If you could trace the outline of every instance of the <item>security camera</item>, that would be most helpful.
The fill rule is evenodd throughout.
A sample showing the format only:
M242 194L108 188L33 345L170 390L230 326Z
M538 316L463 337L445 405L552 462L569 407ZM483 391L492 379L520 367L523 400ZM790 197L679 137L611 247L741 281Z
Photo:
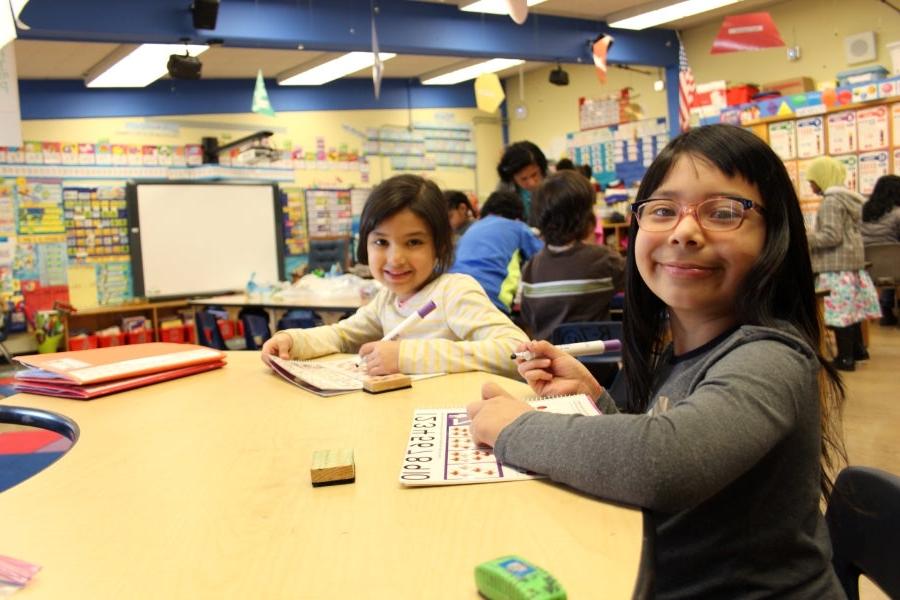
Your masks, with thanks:
M569 77L567 72L562 69L561 65L558 64L556 69L552 70L549 74L549 83L560 86L567 86L569 83Z
M170 55L167 65L168 74L174 79L178 79L197 80L201 78L202 64L198 58L185 53L184 55L174 54Z

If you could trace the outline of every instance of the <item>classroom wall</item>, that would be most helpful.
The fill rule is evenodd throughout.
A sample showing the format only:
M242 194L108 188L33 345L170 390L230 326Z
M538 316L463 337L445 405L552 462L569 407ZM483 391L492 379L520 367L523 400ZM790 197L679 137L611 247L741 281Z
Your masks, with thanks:
M798 45L801 50L801 59L793 62L787 60L785 47L749 52L738 52L713 55L709 53L714 39L721 25L720 21L685 30L682 35L686 53L696 81L728 80L732 83L762 83L803 76L811 77L815 81L834 80L837 72L878 64L891 71L892 64L886 48L887 43L900 41L900 17L894 9L876 0L792 0L767 7L787 47ZM851 35L874 30L878 48L877 61L847 65L844 52L844 37Z
M622 88L631 87L633 101L642 107L645 117L667 117L666 93L653 91L653 81L663 77L659 68L639 66L635 68L652 73L647 75L633 71L610 67L606 84L599 84L594 65L576 65L566 64L562 67L569 75L569 86L556 86L548 82L549 72L557 67L553 65L529 71L524 74L524 99L520 99L518 75L505 79L504 84L507 100L509 119L509 141L530 140L539 146L552 162L566 155L565 134L579 130L578 101L580 97L592 98L617 97ZM514 108L521 102L527 107L527 116L523 119L516 118Z
M499 119L473 108L443 109L417 109L280 112L273 118L250 113L177 116L23 120L23 138L28 141L95 142L102 140L126 144L199 144L203 136L214 136L224 144L263 129L273 131L272 146L281 149L301 148L305 151L315 151L318 138L323 138L326 151L344 146L350 151L362 152L365 129L387 126L404 128L414 122L471 124L478 158L475 169L443 167L421 173L436 181L441 187L477 191L480 196L489 193L496 184L495 164L502 145ZM389 157L373 156L369 160L368 182L361 170L295 170L295 184L303 186L336 187L369 187L394 174Z

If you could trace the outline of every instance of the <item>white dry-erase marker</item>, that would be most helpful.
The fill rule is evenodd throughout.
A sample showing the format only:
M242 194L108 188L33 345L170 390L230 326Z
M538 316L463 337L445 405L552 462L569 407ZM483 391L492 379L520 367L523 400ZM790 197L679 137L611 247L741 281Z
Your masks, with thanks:
M617 339L603 341L599 340L569 344L564 344L556 346L556 348L573 356L590 355L621 351L621 341ZM531 360L537 356L530 351L512 353L510 356L511 359L521 358L525 360Z
M382 337L381 341L392 341L396 339L405 331L426 316L436 308L435 302L431 300L421 307L415 312L410 315L386 334ZM366 362L364 357L360 357L359 364Z

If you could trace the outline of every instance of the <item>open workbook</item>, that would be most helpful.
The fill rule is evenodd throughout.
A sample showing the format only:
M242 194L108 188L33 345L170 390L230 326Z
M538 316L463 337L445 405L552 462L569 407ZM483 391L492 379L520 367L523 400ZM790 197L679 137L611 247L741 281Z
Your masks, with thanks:
M494 455L492 448L475 444L470 432L470 422L465 408L437 408L433 409L416 409L399 479L402 484L408 486L422 486L509 481L538 478L543 476L501 464ZM528 403L537 410L565 414L597 415L601 412L587 395L575 395L527 399Z
M288 381L306 390L322 396L331 396L363 390L367 383L371 385L381 382L389 382L393 379L401 377L406 381L402 387L409 387L409 382L441 375L444 373L434 373L410 375L396 375L374 376L368 375L364 367L359 365L356 357L317 361L289 360L269 355L263 355L263 360L271 367L273 371Z

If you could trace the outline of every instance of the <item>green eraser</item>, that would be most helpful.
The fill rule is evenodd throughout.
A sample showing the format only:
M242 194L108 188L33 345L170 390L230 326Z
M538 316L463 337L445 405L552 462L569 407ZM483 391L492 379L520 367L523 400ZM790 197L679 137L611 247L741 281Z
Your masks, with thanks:
M487 600L565 600L567 596L565 591L557 580L545 570L517 556L511 555L491 560L478 565L475 569L475 579L478 590Z

